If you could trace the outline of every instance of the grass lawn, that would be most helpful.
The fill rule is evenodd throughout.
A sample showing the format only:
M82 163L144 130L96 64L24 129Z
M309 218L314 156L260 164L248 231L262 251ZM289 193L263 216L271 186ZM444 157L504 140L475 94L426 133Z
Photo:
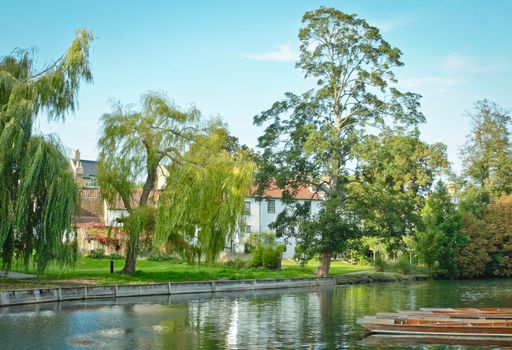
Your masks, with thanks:
M313 277L318 261L310 261L303 269L291 259L282 260L282 270L274 271L257 268L237 268L225 265L205 266L189 265L185 263L179 263L172 261L165 261L159 262L139 259L137 263L137 272L131 275L116 274L109 274L109 267L110 259L94 259L83 256L74 268L63 269L52 265L44 275L34 279L0 279L0 289L15 289L60 286L64 285L103 284L144 283L176 281L234 279L282 278L287 277ZM358 271L372 269L368 266L356 266L334 260L331 264L331 275L338 275ZM119 271L123 266L124 260L115 260L115 270ZM31 269L27 271L19 270L19 272L35 273Z

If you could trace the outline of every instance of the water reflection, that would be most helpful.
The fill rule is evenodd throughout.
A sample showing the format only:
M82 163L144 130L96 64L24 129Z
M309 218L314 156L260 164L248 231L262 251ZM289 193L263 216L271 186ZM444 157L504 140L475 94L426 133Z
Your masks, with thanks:
M463 346L453 347L453 342L442 342L430 339L399 341L372 337L368 338L365 330L354 323L358 317L382 311L392 311L425 307L472 307L476 306L497 307L512 307L512 299L509 292L510 281L506 280L489 281L400 283L363 285L317 289L273 291L257 291L246 293L232 293L152 297L70 302L13 307L0 309L0 336L2 349L66 349L70 348L119 349L231 349L261 348L280 349L300 348L313 349L357 349L464 348L471 343L455 343Z

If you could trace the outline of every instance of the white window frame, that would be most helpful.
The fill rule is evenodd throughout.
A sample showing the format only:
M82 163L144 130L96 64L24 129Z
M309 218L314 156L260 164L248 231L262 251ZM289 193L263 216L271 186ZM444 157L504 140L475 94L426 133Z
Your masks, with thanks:
M276 201L274 199L270 199L268 200L267 201L267 213L275 213L276 209ZM271 205L272 203L272 207Z

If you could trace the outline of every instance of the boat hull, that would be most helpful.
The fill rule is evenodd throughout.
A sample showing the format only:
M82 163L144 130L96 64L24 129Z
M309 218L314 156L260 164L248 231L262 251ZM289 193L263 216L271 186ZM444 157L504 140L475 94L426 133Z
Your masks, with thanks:
M445 335L468 336L484 336L489 335L501 337L512 337L512 327L466 326L459 326L441 327L417 325L396 325L374 324L360 324L365 328L375 333L396 334L425 335Z
M471 346L483 346L487 347L491 346L504 347L508 347L512 346L512 338L492 336L471 336L441 335L435 334L437 335L391 334L373 334L363 338L363 343L367 345L374 345L388 347L396 347L397 345L406 346L429 345L448 345Z

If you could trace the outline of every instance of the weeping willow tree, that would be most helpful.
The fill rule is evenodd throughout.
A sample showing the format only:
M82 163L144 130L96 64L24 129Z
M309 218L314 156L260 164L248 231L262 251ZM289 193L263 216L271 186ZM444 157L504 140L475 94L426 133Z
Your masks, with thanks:
M225 248L226 241L232 237L243 216L244 198L249 194L253 179L255 167L248 152L232 145L232 139L225 128L217 123L210 125L207 132L198 136L185 155L183 164L174 163L168 168L169 174L166 187L161 196L157 210L156 237L157 242L167 241L171 248L188 259L195 258L199 261L214 262L219 253Z
M141 96L141 109L136 109L132 106L124 106L118 103L114 104L112 112L102 115L102 133L98 142L99 154L98 180L101 187L102 195L109 203L114 203L120 198L129 215L121 220L128 235L126 259L122 272L127 273L135 272L141 234L153 234L154 211L148 207L151 194L156 188L158 177L158 170L169 164L182 164L184 152L196 133L199 112L194 108L182 111L164 94L152 92Z
M67 242L71 241L71 223L78 199L78 192L61 145L55 137L34 134L33 125L39 113L44 113L50 121L64 120L66 112L74 111L77 104L77 95L81 81L92 82L92 76L89 63L89 49L92 35L89 31L80 30L68 50L57 60L39 71L34 68L34 50L24 50L18 49L0 59L0 250L2 257L2 266L5 271L9 270L14 259L20 258L27 267L32 257L38 271L42 272L52 260L61 263L72 262L75 256L73 248Z

